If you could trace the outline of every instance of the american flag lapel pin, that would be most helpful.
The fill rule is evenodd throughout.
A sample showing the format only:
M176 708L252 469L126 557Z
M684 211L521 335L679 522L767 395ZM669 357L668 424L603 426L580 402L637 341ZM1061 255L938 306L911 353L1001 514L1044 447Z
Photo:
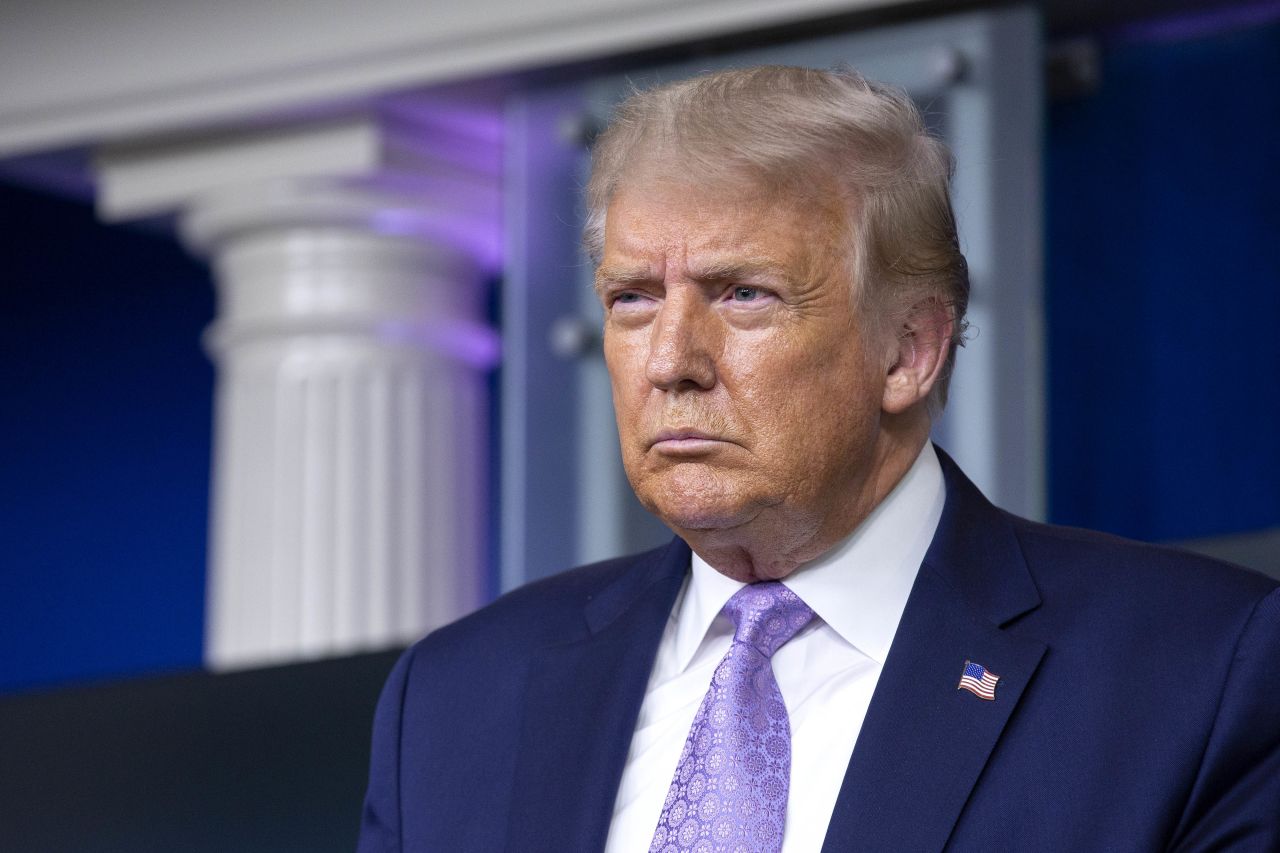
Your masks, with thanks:
M982 699L991 701L995 699L995 690L1000 677L979 664L966 659L957 688L966 690Z

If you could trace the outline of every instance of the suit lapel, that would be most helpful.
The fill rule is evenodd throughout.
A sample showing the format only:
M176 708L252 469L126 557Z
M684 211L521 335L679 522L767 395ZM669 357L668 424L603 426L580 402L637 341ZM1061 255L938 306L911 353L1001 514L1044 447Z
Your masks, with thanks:
M613 803L659 640L689 564L689 548L678 539L645 563L630 567L618 581L590 600L585 611L585 631L567 642L540 650L533 658L526 693L509 822L509 850L602 850L611 820Z
M977 492L947 457L939 451L947 481L948 498L939 529L917 577L856 744L828 831L823 851L900 849L918 851L942 850L971 791L1045 652L1045 645L1001 628L1040 603L1009 522ZM976 661L1000 677L995 700L986 701L956 687L966 660Z

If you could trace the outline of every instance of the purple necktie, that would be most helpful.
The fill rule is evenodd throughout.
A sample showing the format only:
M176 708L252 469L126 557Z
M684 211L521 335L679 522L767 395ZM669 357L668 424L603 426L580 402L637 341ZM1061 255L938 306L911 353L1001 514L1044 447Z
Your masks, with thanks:
M727 602L722 612L734 622L735 634L731 647L717 667L689 732L650 847L650 853L738 853L760 853L781 849L786 815L790 770L790 727L787 712L770 663L773 653L814 618L809 606L779 582L765 582L745 586Z

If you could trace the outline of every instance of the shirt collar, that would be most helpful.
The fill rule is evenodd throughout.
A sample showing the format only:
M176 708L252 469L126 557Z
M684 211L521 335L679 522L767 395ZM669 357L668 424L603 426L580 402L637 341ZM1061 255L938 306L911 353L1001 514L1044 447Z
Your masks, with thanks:
M933 444L926 442L914 463L894 489L852 533L824 555L796 570L783 581L838 635L868 657L883 665L917 572L937 528L945 499L945 483ZM677 671L686 670L727 600L745 584L726 577L693 553L691 578L678 609L675 640ZM720 630L730 630L726 620Z

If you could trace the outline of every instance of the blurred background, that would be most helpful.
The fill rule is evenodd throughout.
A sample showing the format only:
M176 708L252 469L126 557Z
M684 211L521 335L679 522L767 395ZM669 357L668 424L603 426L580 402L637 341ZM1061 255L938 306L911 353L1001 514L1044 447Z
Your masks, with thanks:
M352 850L357 829L373 703L399 648L527 580L660 542L670 535L635 504L618 463L589 265L577 246L592 135L631 87L742 63L846 64L907 89L957 153L956 203L973 282L972 331L937 438L997 504L1031 517L1198 549L1280 577L1280 335L1280 3L1172 0L1001 3L846 0L435 2L55 0L0 6L0 749L0 850Z

